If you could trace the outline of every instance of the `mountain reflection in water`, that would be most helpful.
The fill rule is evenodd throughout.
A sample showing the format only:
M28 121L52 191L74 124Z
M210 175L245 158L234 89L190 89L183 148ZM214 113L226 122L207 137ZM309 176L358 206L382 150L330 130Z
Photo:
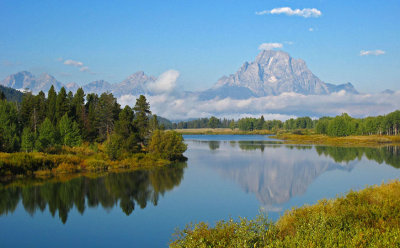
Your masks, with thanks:
M335 170L352 172L360 159L372 160L380 164L384 163L400 169L400 147L391 146L378 148L371 148L298 145L286 145L276 141L216 141L188 140L189 148L187 154L189 166L207 168L240 186L241 191L252 193L266 210L273 211L280 211L282 205L295 196L303 195L314 181L325 172ZM14 212L20 203L28 214L34 215L37 211L50 212L53 217L57 214L63 223L67 221L69 212L74 208L80 213L84 213L85 209L100 206L104 209L120 208L126 215L130 215L136 208L146 208L148 202L157 206L160 196L180 185L183 179L186 163L121 173L110 173L102 176L92 177L82 176L71 179L67 177L63 178L44 180L24 178L7 184L0 185L0 216ZM211 196L216 192L207 192Z
M0 215L6 214L15 210L21 200L25 210L32 215L39 210L43 212L48 206L48 210L54 217L57 212L62 222L66 223L70 211L74 206L82 215L87 207L92 208L100 205L105 209L111 209L118 204L122 210L126 215L130 215L136 207L145 208L148 202L157 205L160 196L178 186L182 180L186 163L181 163L164 167L120 173L111 173L101 177L94 178L80 177L69 180L55 180L53 179L45 181L36 180L30 181L26 179L20 181L16 181L9 185L4 185L0 186Z
M376 148L354 147L317 146L309 145L285 145L280 142L270 141L206 141L190 140L195 144L208 144L213 156L210 160L203 162L210 168L218 172L221 176L239 184L244 191L254 193L261 204L268 210L275 210L280 211L279 206L289 201L292 197L304 194L311 183L315 181L319 176L328 171L336 170L351 171L357 162L363 158L374 161L380 164L385 163L396 168L400 168L400 148L395 146L391 146Z

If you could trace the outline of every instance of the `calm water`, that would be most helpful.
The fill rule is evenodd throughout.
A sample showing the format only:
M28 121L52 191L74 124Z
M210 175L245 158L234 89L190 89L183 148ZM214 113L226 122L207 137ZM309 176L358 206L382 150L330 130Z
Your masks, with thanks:
M323 198L332 198L353 189L357 190L372 184L377 184L400 177L400 148L388 147L376 149L368 148L345 148L314 146L302 146L284 145L265 136L189 135L184 137L188 145L187 162L164 168L106 175L102 177L93 178L79 177L68 179L45 181L18 181L11 185L0 185L0 247L141 247L165 247L170 239L175 227L182 227L189 222L204 221L213 223L217 220L240 216L254 218L260 210L266 212L271 219L277 219L285 210L306 204L312 204Z

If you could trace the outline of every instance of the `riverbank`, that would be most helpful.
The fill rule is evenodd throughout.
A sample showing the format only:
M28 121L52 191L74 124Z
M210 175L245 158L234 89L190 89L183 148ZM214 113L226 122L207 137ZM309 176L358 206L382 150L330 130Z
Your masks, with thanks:
M283 134L277 134L270 137L277 139L282 140L286 143L291 144L312 144L336 146L362 146L373 147L385 145L400 145L400 136L389 136L385 135L379 136L380 135L360 136L332 137L326 135L314 134L303 134L305 135L285 133Z
M268 135L273 134L271 131L267 130L260 130L246 131L242 131L238 129L237 128L233 130L229 128L214 128L216 129L208 128L200 128L196 129L174 129L174 132L175 131L182 134L191 135Z
M400 181L393 182L367 188L358 192L350 192L346 196L331 200L322 200L311 206L306 206L288 211L275 223L268 220L266 216L262 215L253 220L242 219L238 220L220 221L213 228L206 223L199 223L195 225L190 225L183 230L176 233L175 240L171 242L170 247L289 247L400 247Z
M147 167L158 166L162 166L172 163L168 160L159 158L150 154L139 153L123 155L120 160L111 160L103 150L103 147L101 145L92 147L87 146L75 147L63 147L55 154L36 152L24 153L26 152L6 153L0 153L0 175L1 181L10 180L10 178L15 178L27 176L40 177L51 177L59 174L78 173L99 173L120 170L126 170Z

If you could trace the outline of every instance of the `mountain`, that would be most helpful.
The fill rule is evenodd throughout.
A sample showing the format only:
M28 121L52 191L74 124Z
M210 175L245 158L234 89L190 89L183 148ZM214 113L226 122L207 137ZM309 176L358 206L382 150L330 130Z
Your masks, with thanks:
M182 92L182 94L188 97L197 97L201 100L207 100L217 98L221 99L229 97L235 99L247 99L251 97L260 97L274 95L279 95L286 92L293 92L305 95L323 95L335 92L344 91L354 94L359 94L351 83L337 85L323 82L309 70L305 62L300 59L294 59L287 53L282 51L268 50L261 51L253 62L245 62L241 68L234 74L220 78L216 84L210 89L200 92ZM95 93L100 94L104 92L112 92L117 98L128 94L135 95L145 94L148 95L154 95L158 92L153 92L149 84L154 83L158 78L146 75L143 71L138 71L119 83L110 84L108 81L100 80L91 82L82 86L83 90L87 93ZM75 92L80 86L74 82L64 85L52 76L47 74L43 74L37 77L26 71L23 71L9 76L0 83L2 85L16 89L22 90L27 88L36 94L41 90L47 92L52 84L57 91L63 86L69 91Z
M243 99L251 97L260 97L272 95L279 95L286 92L293 92L305 95L323 95L344 90L350 93L356 94L358 93L351 83L341 85L327 84L322 81L309 70L305 62L300 59L294 59L287 53L282 51L268 50L262 50L253 62L245 62L241 68L234 74L222 77L211 89L199 93L200 99L211 99L216 97L223 98L229 97L237 99Z
M157 78L152 76L147 76L142 70L131 75L123 81L121 83L114 85L113 90L112 89L113 94L119 96L124 95L128 93L134 95L146 94L150 94L151 96L151 92L147 89L146 85L150 82L154 82Z
M47 92L50 88L52 84L58 92L63 85L52 76L48 74L42 74L38 77L34 76L34 75L27 71L22 71L15 74L9 76L0 82L0 85L13 88L15 89L22 90L28 89L35 94L42 90L42 91Z
M395 91L388 89L385 90L380 93L385 94L391 95L395 93Z
M75 82L71 82L67 84L66 83L65 87L67 91L69 91L76 92L80 86L76 83Z
M94 81L87 84L83 86L82 87L85 93L95 93L100 95L101 93L106 92L111 92L112 90L112 85L106 81L102 80L97 80L99 81Z

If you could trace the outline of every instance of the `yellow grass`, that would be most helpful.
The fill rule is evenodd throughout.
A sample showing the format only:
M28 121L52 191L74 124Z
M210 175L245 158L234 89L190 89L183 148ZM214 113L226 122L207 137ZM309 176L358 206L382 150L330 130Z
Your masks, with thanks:
M334 137L317 134L308 134L304 135L292 134L285 133L287 134L278 134L271 137L273 138L280 139L285 141L285 143L296 144L318 144L325 145L348 146L371 146L394 145L400 145L400 136L388 136L384 135L380 136L379 135L361 136Z

